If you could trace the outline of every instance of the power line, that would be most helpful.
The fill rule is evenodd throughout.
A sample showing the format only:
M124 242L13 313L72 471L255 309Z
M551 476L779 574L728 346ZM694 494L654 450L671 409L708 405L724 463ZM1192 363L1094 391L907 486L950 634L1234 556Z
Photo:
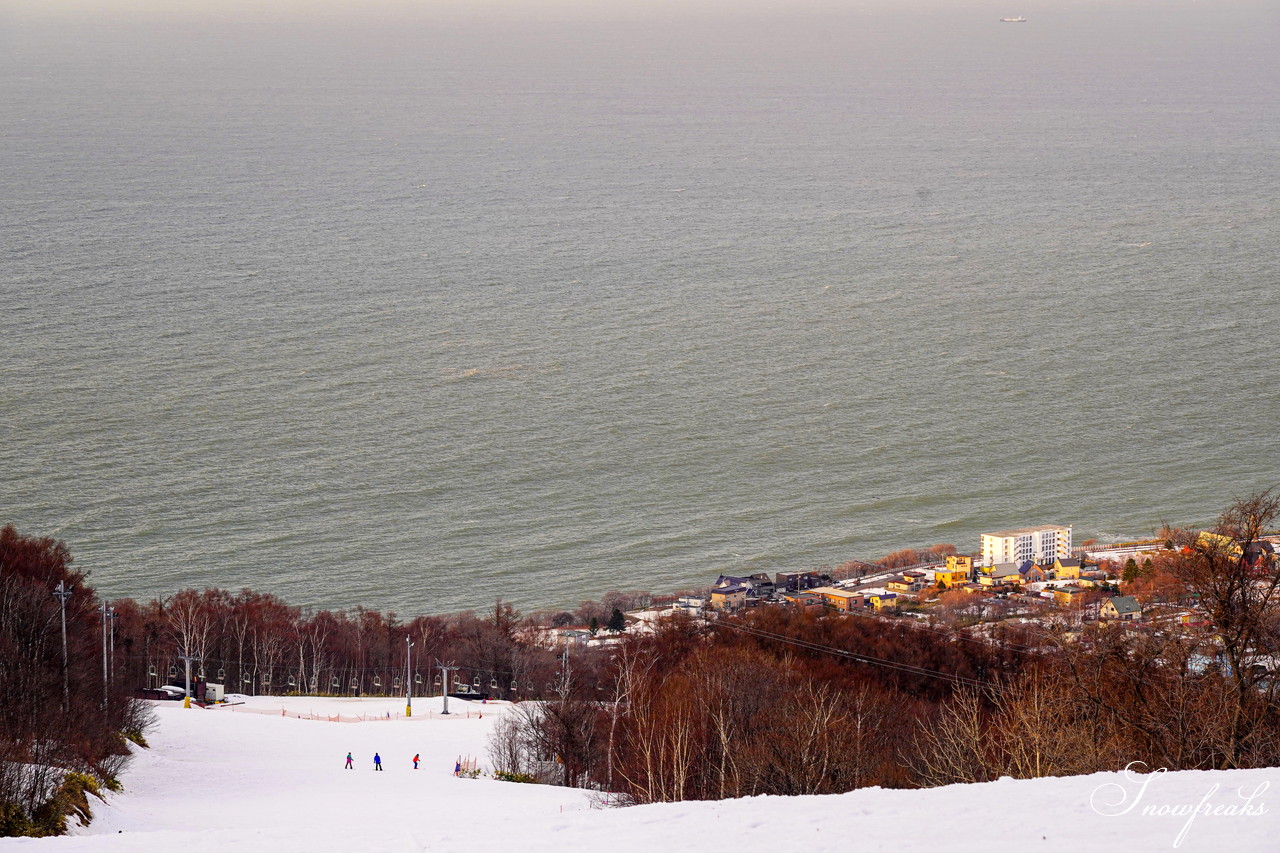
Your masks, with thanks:
M947 673L923 667L850 651L810 641L789 637L742 624L726 621L716 621L713 625L726 627L754 636L819 652L830 654L859 662L892 669L906 673L945 680L958 685L979 688L989 688L995 685L951 673Z

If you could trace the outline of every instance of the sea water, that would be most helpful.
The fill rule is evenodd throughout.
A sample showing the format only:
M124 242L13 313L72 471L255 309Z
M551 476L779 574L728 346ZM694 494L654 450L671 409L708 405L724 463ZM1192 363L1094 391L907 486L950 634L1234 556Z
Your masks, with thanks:
M1042 2L828 7L570 7L386 8L321 16L13 14L3 21L0 60L0 523L63 539L103 595L148 598L189 586L252 587L309 607L375 606L409 614L486 607L499 597L523 608L571 606L612 589L671 590L709 584L718 574L801 569L944 541L974 551L981 531L1040 523L1074 524L1075 541L1149 535L1163 523L1207 524L1234 497L1280 482L1280 392L1274 371L1280 299L1280 18L1273 3Z

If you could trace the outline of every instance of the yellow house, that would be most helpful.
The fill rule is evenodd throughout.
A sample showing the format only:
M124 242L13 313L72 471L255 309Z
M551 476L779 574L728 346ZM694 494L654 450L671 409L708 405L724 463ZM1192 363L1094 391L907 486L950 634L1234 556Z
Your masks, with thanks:
M945 567L948 572L963 572L967 575L971 573L973 568L973 557L966 555L948 555L945 559Z
M1100 609L1100 618L1110 620L1131 621L1141 619L1142 615L1142 606L1134 596L1116 596L1105 600Z
M1055 603L1060 606L1073 608L1082 606L1084 601L1085 590L1079 587L1069 585L1054 588L1054 595Z
M943 585L949 588L967 583L970 577L969 569L959 568L953 568L949 564L947 568L940 568L934 569L934 574L935 582ZM952 558L948 557L948 563L950 564Z
M1237 558L1244 552L1236 540L1227 536L1207 531L1200 531L1196 544L1207 550L1216 550Z
M1081 560L1073 558L1057 558L1053 565L1056 578L1062 580L1075 580L1080 578L1081 574Z
M728 586L721 588L716 588L711 591L711 606L718 610L730 611L742 609L746 603L746 588L742 586Z
M864 591L867 602L876 610L897 605L897 594L883 590Z

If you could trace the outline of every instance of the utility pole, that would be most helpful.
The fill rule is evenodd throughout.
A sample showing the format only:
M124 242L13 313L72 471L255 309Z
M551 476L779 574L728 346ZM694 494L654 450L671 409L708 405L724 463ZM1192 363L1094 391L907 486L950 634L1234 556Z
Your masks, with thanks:
M448 709L448 692L450 680L450 674L461 667L454 665L446 665L441 663L437 660L436 667L442 672L442 684L443 706L442 714L446 715L450 713Z
M66 602L73 594L72 590L66 589L64 581L60 581L57 589L51 593L59 599L61 607L61 623L63 662L64 685L64 710L69 707L69 675L66 625Z
M116 623L119 615L115 608L112 608L110 614L110 681L114 683L114 639Z
M411 717L412 713L412 676L411 651L414 645L409 635L406 635L406 677L405 681L406 687L406 717Z
M103 708L107 707L109 699L108 670L109 666L108 645L108 620L109 608L108 601L104 599L100 608L102 616L102 664L103 686Z
M561 659L562 667L560 682L557 686L556 692L560 695L561 701L565 700L570 690L571 673L570 662L570 651L572 643L566 640L564 653Z

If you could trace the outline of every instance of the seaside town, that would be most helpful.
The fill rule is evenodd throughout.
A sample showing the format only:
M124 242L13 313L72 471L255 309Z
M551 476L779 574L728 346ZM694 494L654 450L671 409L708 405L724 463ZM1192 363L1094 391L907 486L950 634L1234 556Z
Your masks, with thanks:
M358 633L379 635L405 629L427 638L429 622L483 621L492 629L507 620L509 639L530 650L539 649L563 662L574 649L605 655L631 637L650 635L677 619L707 626L737 623L731 619L770 609L824 616L880 619L899 626L942 629L999 645L1015 630L1017 646L1076 641L1090 626L1154 633L1175 627L1211 636L1215 627L1196 593L1167 572L1166 562L1188 547L1160 538L1103 544L1091 539L1074 546L1072 526L1048 524L981 533L977 551L965 555L949 544L899 550L874 562L856 560L805 570L719 574L709 587L666 595L643 591L609 592L599 601L585 601L573 610L541 610L522 615L500 599L491 612L419 617L398 630L394 613L372 628L362 623ZM367 665L326 664L317 640L308 655L301 650L311 629L296 629L300 664L285 661L287 642L269 643L270 631L247 630L239 658L186 670L176 649L195 644L194 635L219 634L236 626L214 624L253 602L219 601L217 591L185 591L152 607L175 644L161 641L148 648L144 698L221 701L227 693L321 694L355 696L404 695L408 679L417 693L465 699L540 699L555 693L553 681L521 679L518 667L487 659L479 643L463 644L454 666L442 669L423 659L412 677L400 678L408 656L402 646L400 664L385 640L356 642L370 655ZM1275 568L1280 534L1258 537L1243 554L1231 538L1200 530L1197 542L1243 560L1260 574ZM374 611L358 610L358 620L378 621ZM388 646L378 664L375 646ZM1262 664L1270 671L1279 664L1267 658ZM284 621L309 618L296 612Z
M1155 564L1173 551L1174 543L1163 538L1105 544L1090 540L1073 546L1072 527L1049 524L983 533L976 553L960 554L950 545L901 551L879 563L852 560L833 567L776 573L722 574L704 591L655 600L624 613L626 630L649 630L659 620L677 615L710 620L764 606L917 620L980 633L1000 623L1019 624L1033 623L1080 628L1090 623L1119 624L1133 630L1152 630L1174 622L1191 628L1210 626L1196 596L1161 577ZM596 646L613 643L624 624L615 618L608 631L592 625L559 627L555 631L558 645ZM1280 537L1271 536L1254 543L1245 558L1259 567L1271 565ZM1227 538L1204 531L1199 536L1230 548ZM910 565L887 567L886 563L929 556Z

